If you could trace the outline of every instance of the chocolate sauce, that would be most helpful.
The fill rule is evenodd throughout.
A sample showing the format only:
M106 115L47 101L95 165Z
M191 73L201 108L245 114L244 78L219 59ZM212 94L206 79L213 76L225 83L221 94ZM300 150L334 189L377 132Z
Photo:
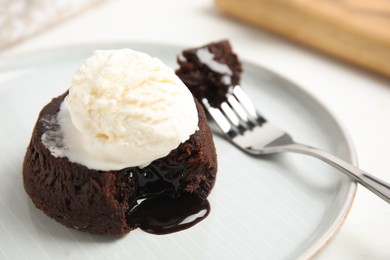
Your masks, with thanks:
M129 176L137 178L140 191L141 195L146 196L153 194L164 192L170 192L175 191L179 186L181 178L182 179L185 168L184 163L167 164L167 163L160 160L156 160L144 168L134 167L126 169L126 173L130 173Z
M140 199L141 202L131 209L127 216L127 221L130 226L136 226L149 233L161 235L180 231L191 227L201 221L208 216L210 209L209 202L198 197L197 196L186 193L176 197L167 195L154 197L155 198Z
M146 232L154 234L168 234L186 229L196 224L206 218L210 211L210 206L207 200L202 199L197 196L186 193L177 193L176 191L183 176L184 168L184 164L167 164L157 160L143 168L134 167L126 169L129 178L137 178L140 197L134 202L127 214L127 222L129 226L139 227Z

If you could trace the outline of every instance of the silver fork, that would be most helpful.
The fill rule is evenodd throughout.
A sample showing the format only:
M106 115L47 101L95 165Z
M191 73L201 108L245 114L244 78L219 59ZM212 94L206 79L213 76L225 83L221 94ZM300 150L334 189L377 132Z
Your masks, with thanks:
M317 158L333 166L341 171L354 180L362 185L390 204L390 184L373 176L333 155L314 147L294 142L291 136L287 133L269 122L259 114L253 103L241 87L237 85L227 94L227 101L223 102L219 108L212 107L205 97L202 101L206 109L228 139L235 145L247 153L254 155L258 155L285 152L294 152L309 155Z

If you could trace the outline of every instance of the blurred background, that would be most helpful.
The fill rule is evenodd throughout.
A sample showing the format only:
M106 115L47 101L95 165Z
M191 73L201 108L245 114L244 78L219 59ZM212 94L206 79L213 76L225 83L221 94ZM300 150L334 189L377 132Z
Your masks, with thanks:
M385 0L340 0L336 1L292 0L208 0L214 4L213 10L204 9L200 11L212 15L217 10L224 15L277 34L304 45L331 55L390 78L390 2ZM191 30L196 40L208 30L208 25L199 20L194 24L178 20L185 17L185 12L196 12L191 3L180 3L172 0L158 1L148 0L149 6L144 10L133 10L131 1L78 0L0 0L0 50L9 47L22 40L83 12L98 19L103 22L93 30L84 31L88 23L79 25L79 30L73 32L81 42L87 37L100 38L104 36L110 39L124 40L128 38L127 34L137 34L139 38L156 38L160 41L173 41L166 38L164 31L144 27L153 24L153 22L166 24L166 30ZM116 13L114 18L110 16L115 5L123 5L122 12ZM142 13L142 21L131 21L134 12ZM215 37L227 37L230 32L224 31ZM66 39L57 38L66 43ZM96 8L100 4L105 7ZM121 20L128 22L122 24ZM152 23L147 23L149 19Z

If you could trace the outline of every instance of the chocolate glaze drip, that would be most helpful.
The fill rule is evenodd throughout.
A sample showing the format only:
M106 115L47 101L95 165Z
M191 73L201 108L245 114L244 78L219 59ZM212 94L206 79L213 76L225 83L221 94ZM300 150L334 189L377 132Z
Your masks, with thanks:
M177 193L176 191L183 176L183 172L185 168L185 164L169 164L156 160L146 167L142 168L134 167L126 169L129 178L137 178L140 196L133 202L127 214L127 222L129 226L139 227L146 232L154 234L167 234L180 231L191 227L207 217L210 211L210 206L208 201L197 196L187 193Z
M178 196L171 196L167 195L163 196L158 196L145 199L139 199L140 203L135 205L129 212L127 215L127 221L129 225L133 225L139 227L144 231L150 233L162 235L163 234L167 234L183 230L193 226L208 216L210 209L209 201L201 199L197 196L186 193L184 193Z
M149 194L160 193L163 191L175 190L178 188L180 180L183 176L183 171L185 170L185 166L183 163L171 164L168 165L160 160L156 160L149 165L143 168L133 167L135 168L129 168L125 171L129 171L136 175L141 194L145 195Z

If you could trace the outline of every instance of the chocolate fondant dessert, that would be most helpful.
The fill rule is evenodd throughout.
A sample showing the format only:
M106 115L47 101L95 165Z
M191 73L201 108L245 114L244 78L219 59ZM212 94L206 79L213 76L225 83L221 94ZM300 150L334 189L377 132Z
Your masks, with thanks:
M158 211L163 203L168 202L165 211L176 211L169 208L183 197L185 203L195 204L197 208L207 206L204 199L208 196L215 182L217 167L216 155L211 133L202 107L196 102L199 119L198 130L186 141L170 152L168 156L156 160L144 168L133 167L114 171L106 171L92 170L80 164L71 162L65 157L54 157L44 145L41 138L46 131L59 127L48 120L57 114L66 93L54 99L44 107L39 116L32 134L31 141L27 149L23 166L23 177L25 190L31 198L35 206L52 218L68 227L96 234L114 236L123 235L136 228L140 227L152 233L167 233L179 230L185 227L174 228L179 220L175 219L170 224L171 228L160 230L157 222L161 212L154 212L152 217L153 226L148 221L148 214L151 210ZM151 200L143 207L138 204L139 199ZM181 212L182 218L189 214Z
M199 101L203 98L207 98L211 106L218 107L222 102L226 100L226 94L232 86L239 84L242 70L241 64L236 54L232 50L230 43L226 40L215 42L196 48L186 49L178 56L177 61L180 66L176 71L176 73Z

